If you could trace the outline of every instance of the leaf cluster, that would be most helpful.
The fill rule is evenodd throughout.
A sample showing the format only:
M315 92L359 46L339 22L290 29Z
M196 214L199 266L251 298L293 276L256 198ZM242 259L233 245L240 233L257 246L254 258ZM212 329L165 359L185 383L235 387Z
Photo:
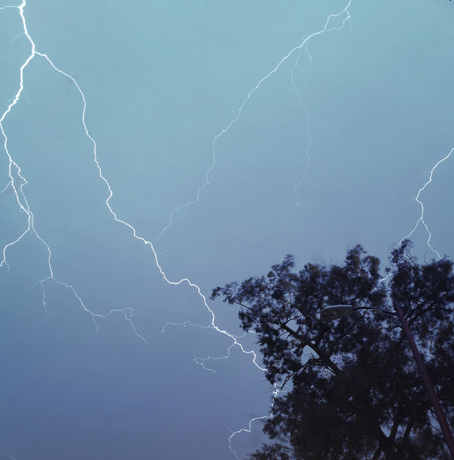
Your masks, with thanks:
M231 283L213 290L212 299L221 296L225 302L239 307L239 317L243 330L255 332L266 371L266 378L273 386L283 390L273 401L271 417L264 426L264 432L278 443L265 446L250 459L292 458L297 459L417 459L448 458L444 442L398 319L392 315L392 298L400 302L442 404L452 425L454 421L454 363L453 320L454 286L453 263L446 258L420 266L411 255L409 241L405 241L392 251L386 279L381 278L379 259L370 255L359 245L348 251L342 265L307 264L298 272L294 271L294 258L289 255L265 276L249 278L241 283ZM320 319L320 311L328 305L352 305L356 312L332 323Z

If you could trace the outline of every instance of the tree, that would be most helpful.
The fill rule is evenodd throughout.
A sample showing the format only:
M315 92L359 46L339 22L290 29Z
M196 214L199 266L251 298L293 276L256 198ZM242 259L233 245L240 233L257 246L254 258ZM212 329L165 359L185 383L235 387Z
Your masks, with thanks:
M393 298L399 301L424 361L450 425L454 424L454 332L453 328L454 286L453 263L446 258L420 265L410 252L411 242L407 240L391 252L390 267L385 270L386 280L380 276L380 259L369 255L359 245L348 251L343 265L306 264L300 272L293 272L294 261L292 256L288 256L265 276L251 278L239 284L235 282L213 290L212 299L222 295L224 301L240 307L239 313L242 329L256 332L266 371L266 378L276 389L286 389L275 398L263 431L276 443L264 446L249 458L257 460L316 459L349 460L369 459L404 460L446 459L450 457L407 341L397 318L378 310L393 312L391 304ZM365 308L334 322L322 321L319 315L324 306L344 304Z

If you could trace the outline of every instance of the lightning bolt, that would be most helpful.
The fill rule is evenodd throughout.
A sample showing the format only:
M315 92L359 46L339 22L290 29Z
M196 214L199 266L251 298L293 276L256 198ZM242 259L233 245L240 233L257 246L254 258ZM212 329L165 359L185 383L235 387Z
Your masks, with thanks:
M252 355L254 364L261 370L266 371L256 363L257 355L252 351L245 350L234 335L229 333L225 330L218 328L215 324L215 315L208 305L205 297L198 286L186 278L174 281L168 279L158 260L158 255L152 243L144 238L138 235L136 229L129 223L120 219L110 205L110 201L113 196L113 191L108 181L103 174L97 155L97 146L96 142L89 132L85 119L87 106L85 96L76 80L70 75L58 68L46 54L38 52L28 31L24 14L24 9L26 5L26 0L19 6L9 6L4 8L17 8L21 17L25 35L32 46L31 54L20 68L20 88L0 119L0 129L4 138L4 146L9 162L9 175L10 181L5 188L12 187L19 207L28 217L28 226L18 238L3 247L3 258L0 267L4 265L8 266L6 259L6 253L9 248L20 242L27 233L32 233L46 247L48 254L47 263L48 261L49 276L36 282L30 289L39 284L43 287L43 303L45 307L45 291L44 286L45 282L51 280L71 290L84 310L91 314L97 327L96 318L106 318L116 312L121 312L132 326L137 336L146 342L143 337L138 334L133 325L131 319L137 312L130 308L124 309L114 309L105 315L95 314L86 307L74 287L55 278L51 262L52 253L50 247L39 235L34 226L34 217L22 187L28 183L21 173L21 168L13 159L8 149L8 138L4 129L3 123L6 117L17 103L24 89L24 71L32 59L36 56L44 58L54 70L70 79L76 87L83 101L83 107L81 121L86 135L93 145L93 158L100 177L107 187L108 195L105 204L115 221L129 228L134 238L140 241L151 249L157 267L164 280L169 284L175 286L186 283L191 287L196 289L205 306L210 313L212 318L210 327L227 336L233 340L232 346L238 345L244 353ZM17 186L15 176L19 177L22 182Z
M429 178L422 188L420 188L415 198L415 200L419 205L421 209L421 213L420 216L411 232L402 239L399 244L404 240L411 237L421 223L423 225L428 235L428 238L426 243L429 248L437 255L437 259L441 259L440 253L432 247L430 243L432 235L427 224L424 219L424 205L420 198L422 194L432 181L434 173L438 166L450 158L454 150L454 147L447 155L436 163L430 171Z
M253 422L266 420L271 418L272 416L266 415L268 416L256 416L251 419L248 424L248 427L232 432L228 439L229 444L229 448L238 460L241 460L236 451L233 449L232 444L233 438L237 435L241 433L251 433L253 424ZM283 389L279 389L276 384L274 384L273 397L273 401L281 391ZM274 403L272 403L270 408L272 408Z
M24 187L28 182L22 174L21 168L14 160L8 149L8 138L4 128L4 120L18 102L24 91L24 73L27 66L35 56L39 56L47 60L53 69L71 79L82 96L83 104L82 121L86 135L92 141L94 148L94 158L98 168L100 176L106 183L110 193L106 203L113 214L108 201L112 195L110 187L103 175L97 159L96 150L96 143L89 133L85 123L86 101L83 93L74 78L56 67L46 54L36 51L35 44L29 35L24 14L24 9L27 2L24 0L20 6L6 6L1 9L12 8L18 9L22 21L24 33L31 45L31 52L29 56L20 68L20 82L19 89L3 114L0 119L0 129L4 139L4 149L8 158L8 173L10 180L3 190L12 187L20 211L25 213L27 217L27 227L18 238L5 245L2 252L3 256L0 267L4 265L9 268L6 255L9 248L20 242L26 234L32 234L45 246L47 253L48 276L36 282L29 290L40 284L42 288L42 303L47 314L53 314L47 310L45 283L51 281L63 286L72 291L83 310L90 314L97 330L99 326L96 320L100 318L106 318L115 313L121 313L127 322L131 325L136 336L146 342L145 338L139 334L132 322L132 318L137 312L130 308L112 310L105 315L95 313L88 309L73 286L55 278L51 261L52 252L49 246L36 230L34 224L34 216L24 192Z
M265 420L270 418L272 416L260 416L252 418L249 422L248 427L235 431L232 432L228 439L229 447L230 451L233 453L237 460L241 460L236 451L233 449L232 444L233 438L237 435L241 433L246 433L250 434L252 430L252 426L254 422L261 420Z
M98 331L99 325L96 320L120 313L130 325L137 337L146 342L145 338L139 334L134 325L133 319L138 312L131 308L114 309L103 315L94 312L87 307L73 286L56 278L52 264L52 250L35 228L35 217L28 201L25 190L28 183L19 165L10 151L8 136L3 123L24 94L24 73L32 60L42 58L56 72L70 79L79 93L83 103L81 122L86 136L93 146L93 159L100 178L105 184L107 191L106 206L116 222L128 228L133 238L142 242L151 252L157 267L163 279L170 285L175 286L185 284L196 290L211 318L210 325L204 326L193 324L188 321L184 323L169 323L164 326L162 332L170 325L180 325L215 329L219 333L229 337L231 343L225 356L217 357L195 358L196 363L213 372L215 371L205 366L206 362L210 360L229 359L232 347L239 347L243 353L251 356L253 364L263 372L267 371L257 363L258 357L254 351L246 350L240 341L245 336L236 336L216 325L216 318L199 286L185 277L175 282L167 277L159 262L158 255L152 242L139 235L132 225L118 217L110 203L114 194L108 180L104 175L98 159L96 140L90 135L85 119L87 104L84 93L76 80L70 75L57 67L47 54L38 51L27 28L25 14L26 0L18 6L9 5L0 8L0 10L16 9L20 16L24 32L18 36L25 36L31 47L31 52L19 69L19 88L0 118L0 129L4 140L3 145L8 161L8 173L9 181L0 193L4 193L11 188L21 213L25 214L28 223L21 234L3 247L0 267L10 268L7 259L7 253L14 246L20 243L27 234L34 236L46 249L48 276L35 282L28 290L40 286L42 291L42 304L47 314L54 314L46 307L46 284L51 282L61 285L70 290L83 310L90 315ZM350 18L349 10L352 0L349 0L347 5L339 13L327 15L324 26L319 30L307 36L301 43L290 50L249 92L237 110L234 118L212 139L212 165L205 174L205 181L197 191L194 199L172 210L168 224L163 228L157 240L161 238L168 228L172 225L175 213L191 205L199 202L201 192L210 184L209 177L216 165L216 144L240 118L244 108L252 97L268 79L278 72L284 63L297 53L299 53L291 70L291 80L301 105L307 116L307 135L309 142L306 152L307 161L304 175L295 188L299 205L300 201L297 189L305 177L309 164L309 151L312 141L310 137L309 116L295 85L293 71L297 67L302 49L311 57L307 50L308 43L318 36L329 32L342 30ZM251 418L248 427L232 432L228 439L230 450L239 458L231 446L234 436L243 432L250 432L253 422L270 417L268 416ZM343 17L342 25L338 26L331 25L332 20ZM275 386L274 398L279 391Z
M216 165L216 145L219 139L229 131L230 129L240 118L244 108L255 92L271 77L279 70L284 63L290 59L292 55L306 47L310 40L320 35L334 31L342 30L346 23L349 22L351 17L349 11L352 0L349 0L348 4L343 10L338 13L329 15L322 29L307 36L301 43L290 50L267 75L260 79L256 85L250 90L238 109L234 111L237 115L212 139L212 164L205 176L205 181L198 190L194 199L176 208L171 211L170 220L167 225L163 229L157 239L157 242L168 229L172 225L175 213L191 205L198 203L200 199L200 195L203 190L210 185L209 177ZM341 26L335 27L329 27L330 21L345 15ZM297 66L298 58L296 63L292 68L292 82L298 97L299 94L293 81L293 69ZM297 187L302 182L303 178L295 187L295 192ZM300 97L301 105L303 109L302 102ZM310 131L308 135L310 140ZM299 196L297 192L298 200Z

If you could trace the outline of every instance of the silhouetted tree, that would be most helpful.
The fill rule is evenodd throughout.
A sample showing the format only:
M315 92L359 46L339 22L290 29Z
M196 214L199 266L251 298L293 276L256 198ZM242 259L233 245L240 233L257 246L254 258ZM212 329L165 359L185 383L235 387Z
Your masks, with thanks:
M453 324L454 286L453 263L446 258L420 265L410 253L411 243L407 240L391 252L390 267L385 270L386 280L380 275L378 258L368 255L360 245L348 251L343 265L306 264L300 272L293 272L293 256L288 256L265 276L251 278L239 284L233 283L213 290L212 299L222 295L224 301L240 307L239 316L242 328L256 333L266 371L266 379L278 388L287 388L274 399L269 420L264 424L264 432L277 443L266 445L249 457L253 460L323 459L342 460L378 459L395 460L446 459L450 457L407 341L397 318L378 310L393 312L391 298L399 301L424 361L450 425L454 423L454 337ZM357 310L350 316L331 322L320 320L320 312L325 306L343 304L374 309Z

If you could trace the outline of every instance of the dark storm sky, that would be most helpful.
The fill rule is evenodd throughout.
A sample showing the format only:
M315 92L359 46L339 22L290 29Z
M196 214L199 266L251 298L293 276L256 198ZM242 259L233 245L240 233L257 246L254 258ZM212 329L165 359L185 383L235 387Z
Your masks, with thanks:
M173 286L163 279L151 247L135 237L130 227L116 221L106 205L110 192L97 167L93 144L82 123L83 99L73 80L54 69L46 59L36 53L23 70L23 88L20 92L21 68L32 54L32 45L77 82L86 99L85 125L96 144L97 161L113 193L109 203L119 219L134 227L140 237L153 244L160 266L172 283L187 277L208 298L213 287L263 273L289 253L296 255L298 268L308 262L341 261L347 249L358 243L385 263L391 247L411 232L421 215L421 206L415 199L438 161L446 158L433 172L432 181L419 196L434 250L453 256L453 173L454 121L454 5L447 0L349 1L334 0L226 1L215 0L105 1L29 0L22 8L27 34L20 13L20 1L0 2L0 92L2 137L0 167L0 247L7 247L0 271L0 460L109 459L235 459L227 441L232 432L247 427L252 416L267 415L272 394L261 372L237 346L230 349L230 358L205 361L206 371L193 359L227 356L233 339L209 327L212 318L196 288L185 282ZM221 303L208 301L219 329L239 336L237 309ZM261 446L261 425L256 422L251 433L234 436L232 446L240 458ZM426 244L429 234L421 222L412 235L420 261L436 255ZM19 205L10 181L8 153L22 171L10 170L17 191L26 179ZM241 340L246 350L256 350L253 336ZM25 232L32 212L34 231ZM188 322L204 327L167 325ZM171 215L172 210L194 201Z

